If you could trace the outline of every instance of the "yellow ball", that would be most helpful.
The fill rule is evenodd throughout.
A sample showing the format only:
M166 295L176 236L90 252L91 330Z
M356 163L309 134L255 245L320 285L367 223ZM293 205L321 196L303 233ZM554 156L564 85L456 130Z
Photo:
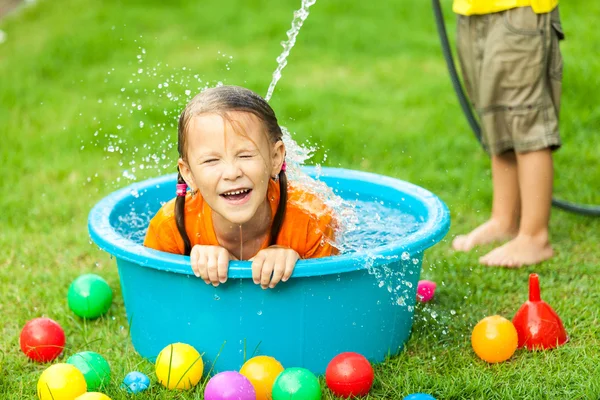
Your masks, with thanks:
M108 396L102 393L96 392L88 392L76 398L75 400L111 400Z
M37 395L40 400L73 400L88 390L84 376L75 366L64 363L59 363L51 366L44 371L40 377L37 384Z
M166 346L159 354L156 361L156 375L160 384L170 389L189 389L193 387L200 381L203 371L203 362L199 353L192 346L182 343L177 343Z
M513 355L517 348L518 342L518 337L516 329L512 322L498 315L483 318L475 327L472 333L471 340L473 349L480 358L490 363L496 363L506 361Z
M258 356L247 360L240 370L240 373L250 380L256 391L256 400L271 400L271 396L273 385L277 377L284 369L283 367L275 358L266 356Z

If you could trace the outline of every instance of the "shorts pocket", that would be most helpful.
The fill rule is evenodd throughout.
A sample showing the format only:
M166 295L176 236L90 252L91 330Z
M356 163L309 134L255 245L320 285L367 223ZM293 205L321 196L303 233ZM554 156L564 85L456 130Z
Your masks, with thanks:
M511 9L505 11L503 17L503 22L506 28L510 31L517 34L532 36L541 35L543 32L543 16L537 14L529 7L519 7Z
M556 21L552 20L551 23L552 31L551 40L550 63L550 76L554 79L561 80L563 75L563 59L562 54L560 48L560 41L564 40L565 36L560 21Z

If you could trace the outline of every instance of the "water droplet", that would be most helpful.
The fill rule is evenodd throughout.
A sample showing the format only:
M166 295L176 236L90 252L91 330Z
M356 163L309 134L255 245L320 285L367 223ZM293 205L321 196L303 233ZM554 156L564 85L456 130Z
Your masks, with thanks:
M401 259L404 261L406 261L410 259L410 254L407 252L403 252L401 255Z
M257 313L257 315L261 316L263 312L261 311L263 310L259 310Z
M456 315L456 311L454 310L450 310L451 315Z
M216 300L216 301L220 300L220 298L216 293L214 296L214 300Z

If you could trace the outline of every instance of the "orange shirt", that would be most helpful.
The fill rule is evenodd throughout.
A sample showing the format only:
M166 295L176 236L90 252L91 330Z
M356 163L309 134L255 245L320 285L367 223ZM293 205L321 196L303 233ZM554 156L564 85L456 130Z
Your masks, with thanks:
M334 240L334 223L331 211L315 194L288 184L288 199L286 209L285 218L275 245L294 249L303 258L315 258L329 256L337 253L337 249L328 242ZM184 244L177 227L174 212L175 198L161 208L151 221L145 238L144 245L157 250L178 254L184 254ZM188 192L185 205L185 220L186 230L192 246L197 245L220 245L215 234L212 218L212 210L199 193L193 196ZM270 180L267 193L273 217L275 215L280 198L280 184ZM268 236L263 243L261 249L269 247Z

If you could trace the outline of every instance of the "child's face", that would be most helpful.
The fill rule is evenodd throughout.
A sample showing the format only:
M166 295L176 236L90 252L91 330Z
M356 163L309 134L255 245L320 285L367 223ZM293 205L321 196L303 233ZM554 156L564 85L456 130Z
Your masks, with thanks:
M265 203L269 179L278 173L281 168L285 151L282 141L272 144L268 139L261 121L251 113L241 112L230 112L229 117L236 128L217 114L206 114L195 117L190 121L187 136L186 160L179 159L180 171L192 190L199 189L200 193L211 209L233 224L243 224L251 221L260 206Z

